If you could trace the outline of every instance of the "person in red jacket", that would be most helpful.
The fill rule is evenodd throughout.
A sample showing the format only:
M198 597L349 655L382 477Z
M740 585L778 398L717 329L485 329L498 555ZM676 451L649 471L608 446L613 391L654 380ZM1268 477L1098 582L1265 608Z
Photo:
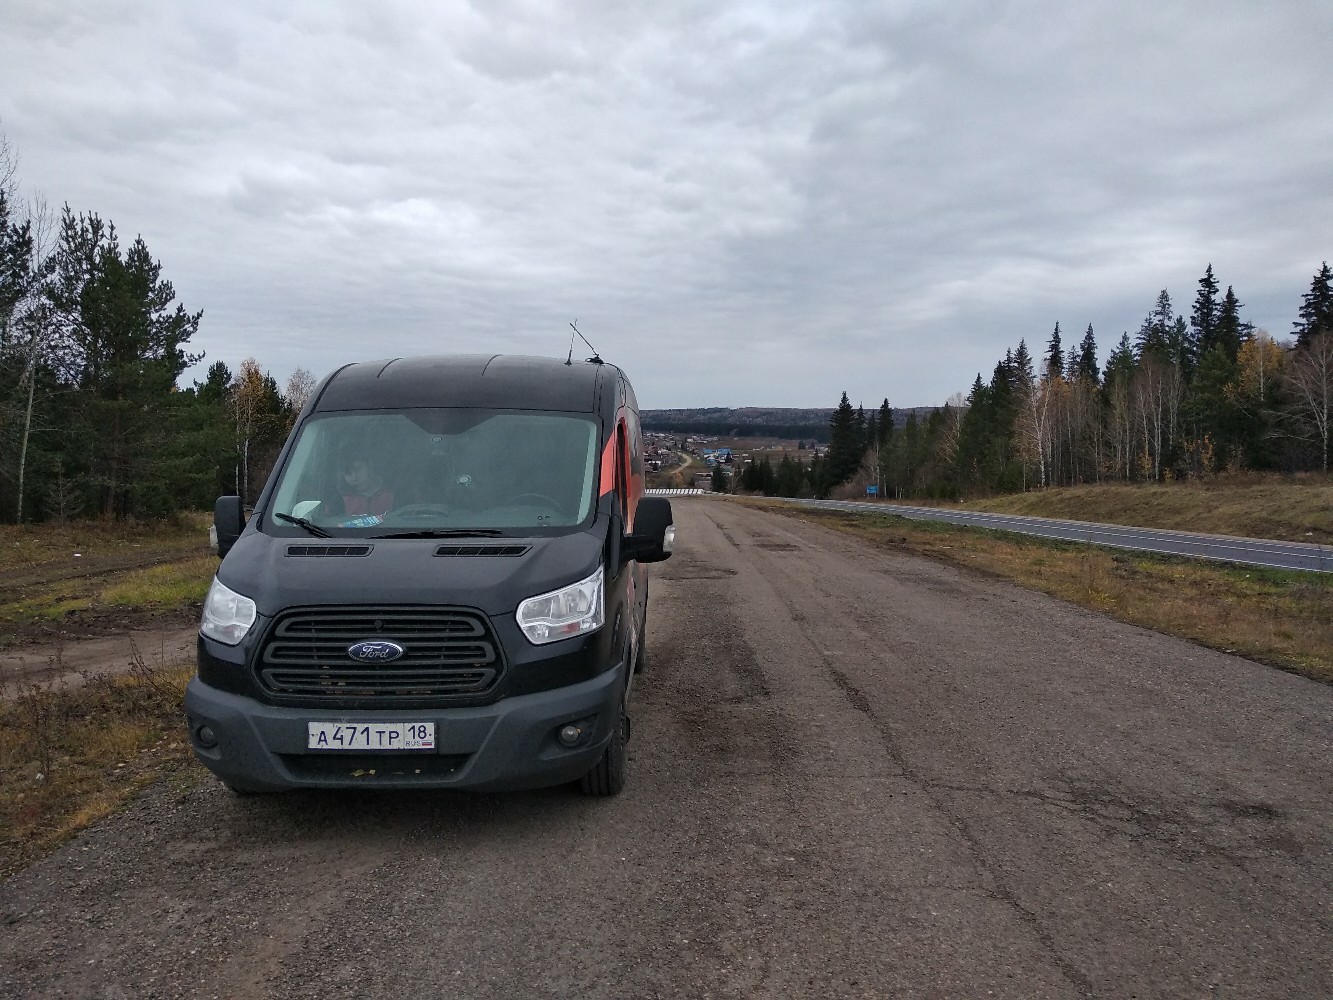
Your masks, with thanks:
M342 495L345 514L349 516L384 515L394 504L394 493L386 487L370 459L364 455L352 455L342 464Z

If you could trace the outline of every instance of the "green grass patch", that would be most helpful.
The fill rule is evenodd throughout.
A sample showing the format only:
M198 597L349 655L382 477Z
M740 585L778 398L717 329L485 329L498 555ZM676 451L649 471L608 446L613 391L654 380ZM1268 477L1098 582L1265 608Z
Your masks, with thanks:
M89 609L93 604L92 598L67 596L63 592L47 596L36 596L19 601L0 605L0 620L11 623L55 621L73 612Z
M202 602L218 564L218 558L210 553L130 572L100 592L99 603L120 607L145 608L179 607Z

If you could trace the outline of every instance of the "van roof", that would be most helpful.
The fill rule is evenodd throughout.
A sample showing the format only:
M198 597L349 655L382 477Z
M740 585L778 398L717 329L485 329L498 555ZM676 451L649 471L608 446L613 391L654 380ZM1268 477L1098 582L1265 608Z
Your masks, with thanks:
M426 407L472 407L544 410L597 413L603 370L618 371L614 366L582 362L568 364L556 358L492 355L456 355L405 358L350 364L331 375L317 401L316 411Z

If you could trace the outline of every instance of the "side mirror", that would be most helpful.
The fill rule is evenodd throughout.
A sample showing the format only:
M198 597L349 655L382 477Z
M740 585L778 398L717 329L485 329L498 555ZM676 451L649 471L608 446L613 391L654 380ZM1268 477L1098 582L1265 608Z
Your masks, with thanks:
M630 535L625 536L621 549L623 559L646 563L666 560L672 553L675 533L670 502L661 497L644 497L639 500L635 515L635 531Z
M215 501L214 520L218 555L223 558L238 539L245 527L245 517L241 498L237 496L222 496Z

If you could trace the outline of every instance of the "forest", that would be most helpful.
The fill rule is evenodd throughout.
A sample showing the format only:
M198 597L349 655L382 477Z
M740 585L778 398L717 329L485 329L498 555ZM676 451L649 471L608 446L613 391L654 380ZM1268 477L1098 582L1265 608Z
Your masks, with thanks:
M1188 318L1177 312L1167 289L1162 290L1133 338L1126 330L1101 367L1093 326L1067 347L1058 321L1037 358L1023 339L998 360L988 382L978 373L969 391L919 419L916 411L897 429L888 400L868 414L844 394L829 423L828 450L806 466L785 455L777 465L765 459L741 472L738 488L775 495L827 497L836 491L858 493L871 484L885 496L950 499L1109 480L1162 482L1246 471L1327 472L1333 391L1333 273L1324 261L1300 301L1291 335L1281 341L1246 322L1233 286L1221 293L1210 263L1200 279Z

